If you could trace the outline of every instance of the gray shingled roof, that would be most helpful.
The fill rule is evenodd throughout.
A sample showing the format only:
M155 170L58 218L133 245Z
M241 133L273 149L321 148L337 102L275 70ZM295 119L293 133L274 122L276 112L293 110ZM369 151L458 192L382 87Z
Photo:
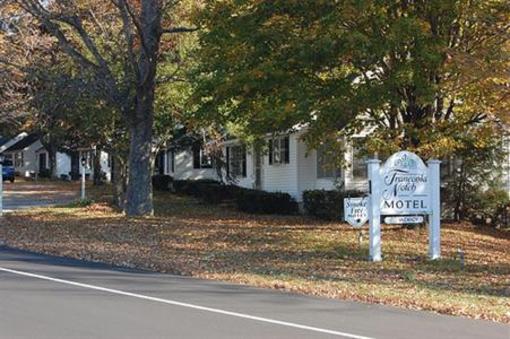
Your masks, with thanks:
M28 147L39 140L39 136L36 134L31 134L16 143L4 151L4 153L14 152L15 151L22 150L27 147Z

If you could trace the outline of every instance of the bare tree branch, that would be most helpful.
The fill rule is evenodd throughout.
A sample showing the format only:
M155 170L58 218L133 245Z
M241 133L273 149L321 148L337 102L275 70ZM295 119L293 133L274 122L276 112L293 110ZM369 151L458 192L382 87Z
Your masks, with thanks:
M129 64L131 68L131 71L135 74L138 79L139 73L138 65L136 61L136 57L134 51L135 39L135 35L133 31L132 26L130 23L130 17L129 10L126 6L126 2L122 0L117 1L115 0L110 1L118 8L120 12L123 25L123 32L126 42L127 46L128 58L129 62L125 63L124 67L125 69L125 73L129 75ZM124 87L129 88L128 84L126 82ZM126 81L128 81L129 77L126 77Z
M199 28L195 27L172 27L174 28L163 29L161 30L161 34L167 34L186 33L195 32L199 30Z
M137 30L139 38L140 38L140 42L145 53L148 54L149 50L147 46L143 32L143 29L140 22L130 6L129 5L126 0L119 0L119 4L122 4L122 6L127 12L131 18L131 20Z

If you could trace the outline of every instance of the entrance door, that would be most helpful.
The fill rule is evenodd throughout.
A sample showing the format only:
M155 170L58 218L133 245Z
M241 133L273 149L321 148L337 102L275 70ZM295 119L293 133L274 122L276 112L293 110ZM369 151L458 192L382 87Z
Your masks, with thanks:
M46 153L40 153L39 156L39 172L40 174L45 172L47 169L47 158Z

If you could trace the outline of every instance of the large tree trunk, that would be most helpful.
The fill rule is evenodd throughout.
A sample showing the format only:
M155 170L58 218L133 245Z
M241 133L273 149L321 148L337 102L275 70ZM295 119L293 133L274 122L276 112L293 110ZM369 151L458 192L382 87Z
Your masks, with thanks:
M126 163L125 159L119 156L115 156L112 160L112 174L113 192L113 196L114 204L120 209L124 210L126 189L127 185L127 170Z
M130 144L128 170L129 176L126 199L125 212L129 216L153 215L153 209L151 170L151 157L153 134L155 83L157 62L161 33L161 2L156 0L142 0L140 18L143 47L138 62L138 67L135 111L129 115L130 129Z
M101 152L102 154L101 148L97 147L94 153L93 164L93 182L95 186L98 186L103 184L102 176L101 157Z
M152 215L153 211L151 172L151 156L152 134L152 119L149 118L140 122L137 126L132 127L130 131L130 148L128 170L129 175L126 199L125 211L128 216Z
M51 178L56 179L58 179L58 175L57 158L57 152L55 148L51 147L49 147L48 152L49 163L49 167L51 175Z
M58 148L53 141L53 140L49 134L46 138L41 138L41 142L43 145L48 154L48 162L49 170L51 178L56 179L58 179L57 155L57 150Z

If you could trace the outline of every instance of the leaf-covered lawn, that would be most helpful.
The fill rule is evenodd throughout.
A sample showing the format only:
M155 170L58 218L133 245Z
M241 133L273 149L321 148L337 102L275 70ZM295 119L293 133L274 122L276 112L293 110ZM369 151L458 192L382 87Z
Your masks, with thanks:
M257 216L240 213L229 207L204 205L195 200L166 193L156 193L156 217L128 219L101 202L85 208L73 207L49 208L23 212L5 217L0 228L0 237L10 246L59 255L205 278L222 280L301 293L420 309L510 323L510 234L500 231L476 228L468 224L443 224L442 237L443 259L435 262L427 261L427 229L411 230L388 226L383 229L383 263L372 263L367 261L368 248L366 232L360 246L358 239L359 232L343 224L322 222L304 217ZM460 248L465 254L465 267L461 266L457 252Z

